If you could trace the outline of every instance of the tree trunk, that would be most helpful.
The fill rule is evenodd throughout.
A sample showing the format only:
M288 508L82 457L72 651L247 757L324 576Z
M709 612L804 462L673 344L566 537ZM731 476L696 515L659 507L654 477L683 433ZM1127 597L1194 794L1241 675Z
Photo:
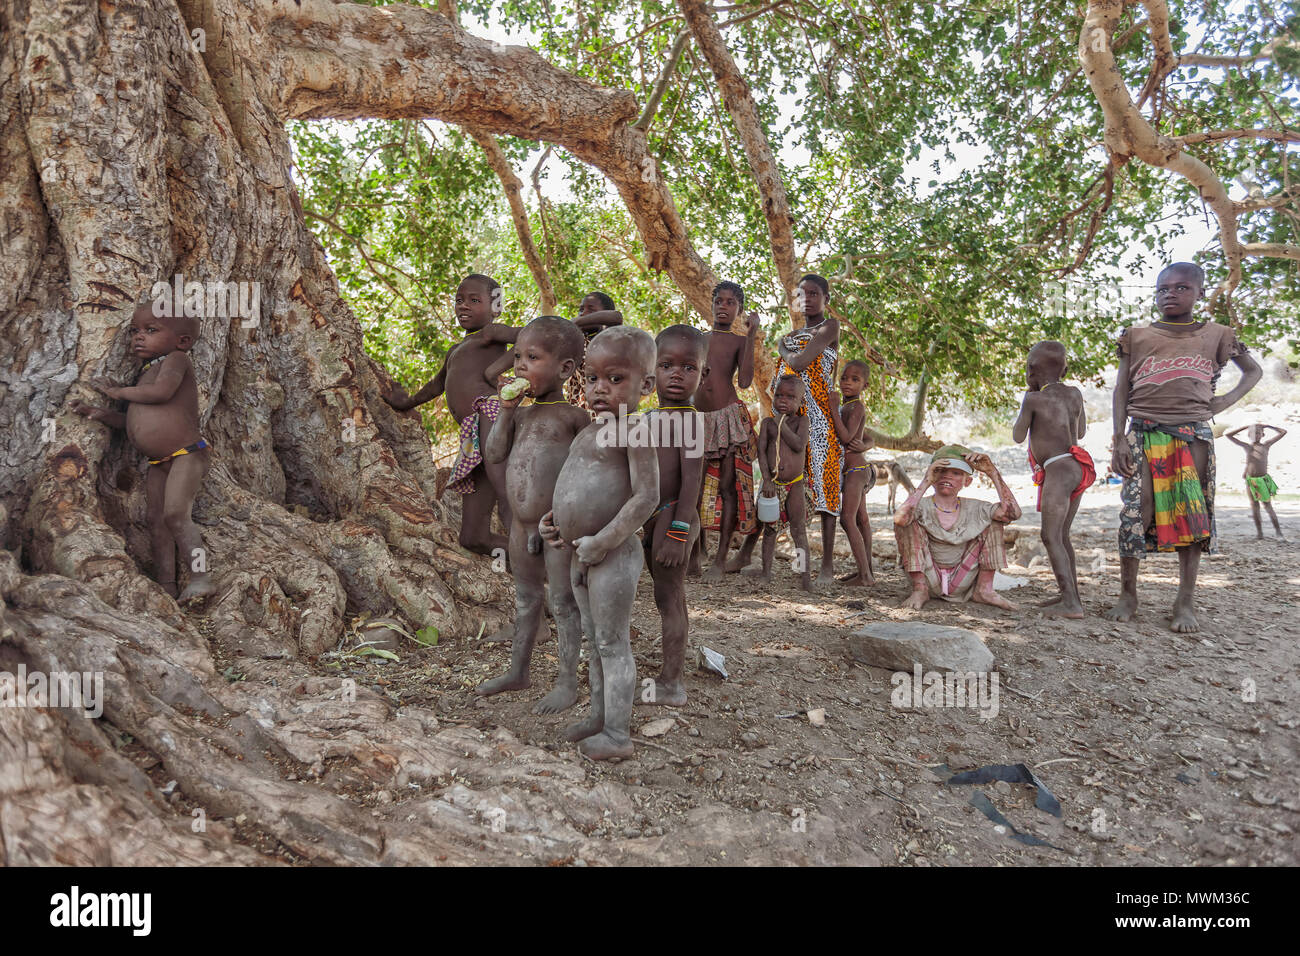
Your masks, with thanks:
M290 860L357 863L543 861L576 857L677 862L721 846L774 844L788 828L788 819L712 808L685 827L677 848L584 836L600 821L631 820L634 806L622 785L590 779L575 756L522 745L507 732L445 726L421 708L394 709L383 696L316 673L303 659L339 646L354 614L393 614L411 627L437 626L443 641L464 639L507 620L510 580L455 546L456 504L439 502L429 444L415 417L396 413L379 397L389 378L362 350L362 333L301 213L283 121L288 116L423 116L473 112L483 129L559 138L641 193L635 217L660 216L646 243L680 282L695 275L705 300L711 275L691 249L662 184L640 182L645 137L628 129L632 101L565 76L522 49L494 52L427 9L299 2L0 0L0 334L15 350L0 372L0 529L0 668L97 673L104 677L103 717L93 721L70 710L0 707L0 863L273 863L254 843ZM103 403L89 377L131 378L123 327L134 304L179 273L187 281L257 283L261 306L248 317L205 313L194 357L203 430L214 462L194 507L219 591L201 612L184 611L146 575L150 561L142 457L117 433L69 411L74 399ZM376 785L419 795L379 810L321 778L325 760L344 759ZM128 739L184 799L172 803L119 747ZM511 808L505 833L485 829L480 816L493 807ZM218 675L218 658L245 677L234 684ZM791 862L822 857L811 846Z

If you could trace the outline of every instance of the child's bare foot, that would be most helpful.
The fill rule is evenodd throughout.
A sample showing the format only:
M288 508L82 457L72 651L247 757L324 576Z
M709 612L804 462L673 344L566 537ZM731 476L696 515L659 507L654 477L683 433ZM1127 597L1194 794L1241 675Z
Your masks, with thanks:
M1063 599L1061 595L1059 594L1051 598L1037 603L1034 606L1042 608L1050 607L1057 604L1061 603Z
M633 744L629 741L622 745L616 744L605 731L585 738L579 745L579 751L584 755L595 760L622 760L630 757L634 754Z
M647 700L641 699L636 702L654 706L668 706L677 707L684 706L687 701L687 696L681 680L667 680L661 676L655 679L654 692L651 698Z
M1172 631L1179 633L1191 633L1199 631L1199 626L1191 599L1185 600L1179 599L1175 601L1170 627Z
M827 566L823 566L817 578L817 586L820 588L830 588L835 582L835 580L832 567Z
M977 587L972 596L972 601L978 603L982 603L1008 610L1017 610L1017 606L999 595L991 588L981 591Z
M752 558L748 561L742 563L742 558L738 555L729 560L726 564L725 569L726 573L737 573L746 569L752 562Z
M512 642L514 634L514 627L507 626L502 628L495 632L480 639L486 643L508 643Z
M528 674L517 674L508 672L502 676L482 683L475 688L475 694L486 697L507 691L527 689L532 685Z
M703 580L707 582L717 582L723 579L724 570L723 565L719 562L714 562L703 575Z
M875 586L875 578L859 573L843 575L837 580L841 583L854 586Z
M563 730L561 734L565 740L572 742L583 740L601 732L603 728L603 719L599 719L593 716L589 716L583 720L570 725Z
M533 713L542 715L559 713L573 706L577 699L577 692L575 687L561 684L546 695L532 708Z
M1075 620L1084 619L1086 615L1081 605L1067 605L1063 600L1056 604L1046 606L1042 613L1045 618L1062 618Z
M1137 609L1137 600L1135 596L1122 593L1115 607L1103 612L1103 618L1118 622L1129 622L1134 616Z
M921 610L929 599L929 595L928 590L913 590L909 596L899 605L900 609Z
M177 597L178 604L193 600L205 598L213 594L217 589L217 585L211 578L210 574L193 575L188 585Z

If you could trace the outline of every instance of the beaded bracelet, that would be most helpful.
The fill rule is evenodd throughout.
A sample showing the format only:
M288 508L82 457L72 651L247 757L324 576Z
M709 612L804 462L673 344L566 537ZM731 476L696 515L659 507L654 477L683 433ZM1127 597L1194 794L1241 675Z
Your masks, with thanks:
M686 531L690 531L690 524L687 522L678 520L671 521L671 530Z

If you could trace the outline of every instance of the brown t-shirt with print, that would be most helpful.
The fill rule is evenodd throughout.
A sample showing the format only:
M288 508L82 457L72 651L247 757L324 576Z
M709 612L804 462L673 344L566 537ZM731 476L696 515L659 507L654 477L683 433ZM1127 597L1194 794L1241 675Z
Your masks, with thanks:
M1246 352L1232 328L1208 321L1192 333L1176 333L1153 326L1128 328L1119 336L1118 353L1129 358L1129 391L1126 411L1130 417L1146 419L1167 425L1206 421L1211 417L1210 404L1220 371L1233 358Z

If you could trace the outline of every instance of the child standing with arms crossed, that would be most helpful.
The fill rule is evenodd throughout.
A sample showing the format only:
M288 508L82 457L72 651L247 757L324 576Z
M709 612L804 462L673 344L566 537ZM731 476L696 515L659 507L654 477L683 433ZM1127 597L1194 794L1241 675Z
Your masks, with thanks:
M1044 341L1030 349L1027 361L1027 381L1029 389L1023 401L1021 412L1013 427L1013 439L1018 443L1030 438L1029 459L1035 484L1040 486L1038 508L1042 515L1040 535L1048 554L1059 589L1058 597L1044 604L1046 616L1082 619L1085 613L1079 597L1075 555L1069 533L1082 495L1096 479L1095 466L1089 453L1077 444L1087 429L1082 392L1060 381L1066 366L1065 348L1060 342Z
M1193 263L1175 263L1162 270L1157 279L1156 302L1161 317L1148 328L1127 328L1118 340L1119 366L1113 404L1114 426L1112 469L1124 477L1119 533L1121 592L1118 604L1104 616L1117 621L1129 621L1136 613L1138 563L1150 551L1178 551L1181 581L1172 614L1171 630L1182 633L1199 631L1194 608L1194 591L1202 551L1212 551L1216 544L1214 519L1215 465L1209 418L1237 402L1259 381L1262 371L1230 328L1191 316L1197 301L1203 297L1204 273ZM1220 372L1230 360L1243 372L1237 385L1225 395L1215 396L1214 386Z
M557 481L552 511L543 516L538 530L551 546L569 550L571 581L582 619L582 629L590 641L589 670L591 697L589 717L565 729L566 740L580 741L579 750L592 759L621 759L631 756L630 721L636 682L636 669L630 643L630 616L643 560L642 547L634 532L649 520L660 497L657 453L648 440L609 441L607 436L620 430L617 419L626 416L655 388L656 346L646 331L624 325L608 329L595 336L587 350L585 369L587 405L597 418L574 438Z

